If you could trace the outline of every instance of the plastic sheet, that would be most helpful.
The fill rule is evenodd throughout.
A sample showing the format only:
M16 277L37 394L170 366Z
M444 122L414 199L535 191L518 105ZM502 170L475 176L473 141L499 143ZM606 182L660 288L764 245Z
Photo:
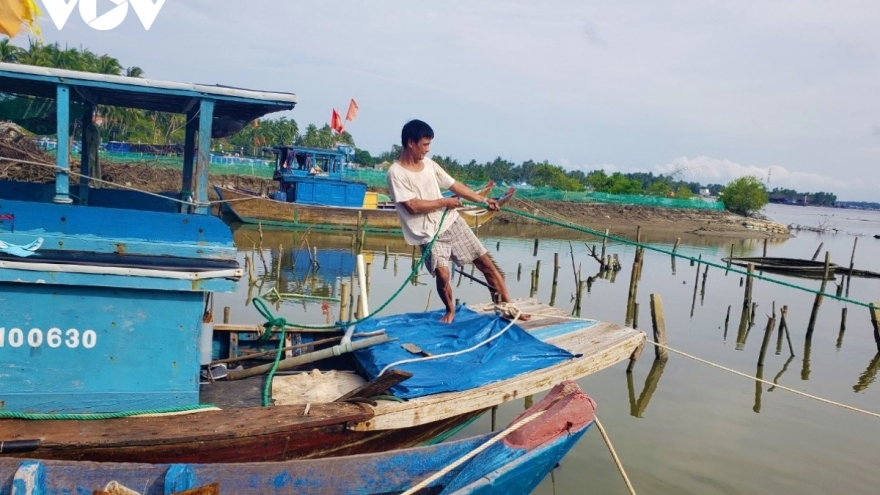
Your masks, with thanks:
M532 371L549 367L574 357L571 353L537 339L515 324L500 337L470 352L455 356L399 365L392 368L413 373L413 377L392 388L391 393L400 398L412 398L444 392L467 390L514 377ZM390 338L398 340L360 350L353 354L369 380L375 379L385 366L402 360L422 357L403 348L404 344L413 344L423 351L436 355L467 349L499 333L509 324L509 320L493 315L485 315L460 305L452 324L439 323L444 311L404 314L369 320L357 326L356 334L384 329Z

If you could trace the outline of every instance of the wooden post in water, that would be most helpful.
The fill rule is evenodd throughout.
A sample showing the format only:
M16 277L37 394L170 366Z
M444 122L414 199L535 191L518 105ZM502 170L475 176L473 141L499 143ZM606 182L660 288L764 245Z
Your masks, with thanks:
M756 310L758 306L757 302L752 302L752 304L750 314L750 318L749 325L752 326L755 324Z
M496 244L496 252L500 251L500 242L499 240Z
M770 316L768 320L759 356L758 366L763 367L767 350L769 345L770 339L775 326L775 316Z
M694 286L692 301L692 305L690 314L691 318L693 318L698 287L699 285L699 279L701 264L701 253L698 257L698 260L696 264L696 272Z
M822 282L820 288L820 293L816 295L811 313L806 335L806 339L811 339L814 331L819 309L823 301L824 296L823 295L826 289L830 267L830 252L826 250L825 257L825 263Z
M824 242L820 242L820 244L819 246L812 257L811 260L815 261L821 251L823 246L824 246Z
M533 256L537 256L539 244L539 239L535 237L534 241Z
M854 268L854 260L858 239L858 237L855 237L851 257L848 274L846 282L846 296L848 299L849 295L850 283Z
M557 293L558 279L558 275L560 267L559 262L559 253L554 253L554 267L552 283L551 295L550 302L550 306L555 306L555 301Z
M780 326L785 333L785 334L790 351L790 355L793 356L795 355L793 348L787 323L787 312L788 308L787 305L783 305L780 311Z
M609 229L605 229L605 234L603 238L602 245L600 260L600 271L604 271L609 269L609 264L606 263L606 253L607 241L609 233Z
M726 342L727 335L729 326L730 313L732 305L728 305L726 316L724 324L724 341Z
M707 263L704 270L701 287L701 294L700 292L701 299L701 306L703 306L706 289L706 284L709 266Z
M676 275L676 257L677 259L676 253L678 248L680 244L681 239L679 236L676 240L676 241L672 250L671 261L672 275Z
M662 305L662 300L659 294L650 294L650 303L654 338L655 342L664 346L668 346L665 323ZM664 360L668 359L668 352L665 347L655 346L655 358Z
M841 320L838 339L837 338L836 347L837 349L841 349L845 331L846 327L846 322L847 312L848 308L844 307L841 313Z
M370 291L371 279L371 269L372 263L366 263L365 276L366 285L367 293L371 292Z
M729 258L728 256L727 268L725 272L725 276L727 276L729 272L731 265L734 253L734 248L735 244L731 244L730 253Z
M633 306L633 324L632 328L637 330L639 326L638 322L639 312L639 303L634 303Z
M529 395L524 398L524 409L528 409L532 407L533 405L533 395Z
M518 263L517 276L517 281L519 282L521 279L522 267L522 263Z
M355 231L355 244L360 241L361 237L361 230L362 216L363 212L359 210L358 212L357 223ZM356 253L360 253L362 248L360 245L356 245Z
M342 281L341 286L340 296L340 300L339 321L345 321L348 314L349 289L348 283Z
M767 258L767 254L768 240L766 237L763 241L763 257Z
M535 270L531 270L530 278L531 282L530 289L530 297L534 297L535 296L536 288L536 283Z
M538 287L539 282L540 272L541 260L537 260L536 262L535 273L535 284L536 292Z
M876 302L871 304L870 308L871 316L871 321L873 326L875 342L880 353L880 302Z
M385 255L384 258L383 266L383 270L387 270L388 266L389 258L389 246L387 243L384 248Z
M225 306L223 310L223 323L225 324L229 324L230 318L231 309L229 306Z
M625 321L625 325L630 326L632 322L633 305L635 301L637 291L639 264L639 258L638 256L639 248L636 248L636 252L633 263L631 273L631 277L628 292Z
M281 282L280 277L282 263L283 253L284 252L283 245L279 244L279 249L277 262L276 267L276 275L275 273L276 287L279 292L283 292L280 283Z
M396 278L398 271L398 255L396 252L394 258L393 273Z
M637 226L637 233L636 240L638 244L641 244L641 225Z
M752 293L751 289L752 285L754 269L754 264L749 264L745 283L744 298L737 338L737 349L740 350L745 347L746 335L750 319L752 303L751 301Z

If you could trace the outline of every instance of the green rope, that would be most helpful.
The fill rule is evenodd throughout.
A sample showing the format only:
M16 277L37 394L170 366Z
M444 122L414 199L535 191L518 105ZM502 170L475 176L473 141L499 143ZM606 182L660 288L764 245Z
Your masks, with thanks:
M418 273L427 256L430 252L440 233L438 229L409 275L397 291L376 310L363 318L347 322L341 322L331 325L290 325L285 318L273 315L261 298L257 297L253 299L254 306L267 321L262 326L266 329L259 339L264 340L270 336L273 327L281 327L281 335L275 360L268 374L262 393L262 404L265 408L271 405L270 396L271 384L280 362L283 351L285 334L288 326L304 329L321 330L337 328L341 326L351 326L366 321L385 309L404 290L410 279ZM449 211L446 209L443 213L440 222L441 227Z
M680 254L658 247L612 235L607 235L603 232L578 225L553 219L506 207L501 207L502 211L549 224L605 238L619 243L632 245L675 257L741 274L787 287L830 298L855 305L874 309L876 305L828 293L758 274L750 274L744 270Z
M153 415L193 411L214 408L215 406L208 404L203 405L172 407L159 409L136 411L128 411L112 413L85 413L81 414L65 413L44 414L38 413L22 413L7 411L0 411L0 419L41 420L95 420L116 419L142 415L153 414Z

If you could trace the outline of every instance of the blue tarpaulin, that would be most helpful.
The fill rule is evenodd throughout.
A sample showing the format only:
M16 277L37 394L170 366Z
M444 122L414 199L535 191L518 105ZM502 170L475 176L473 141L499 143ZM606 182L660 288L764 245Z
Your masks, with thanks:
M392 394L400 398L412 398L444 392L468 390L536 370L546 368L574 357L571 353L537 339L516 324L500 337L472 351L456 356L398 365L391 368L413 373L412 377L391 389ZM412 344L432 355L444 354L470 348L501 332L510 322L497 316L478 313L460 305L452 325L438 322L445 310L397 315L372 319L357 325L356 333L366 333L384 329L389 337L398 340L356 351L353 356L371 381L387 366L398 361L420 357L402 348L403 344Z

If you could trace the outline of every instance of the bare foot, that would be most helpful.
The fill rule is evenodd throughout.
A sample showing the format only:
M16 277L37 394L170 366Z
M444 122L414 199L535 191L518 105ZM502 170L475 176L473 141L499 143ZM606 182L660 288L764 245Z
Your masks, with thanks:
M455 315L454 311L450 312L448 311L439 321L442 323L452 323L455 317Z

